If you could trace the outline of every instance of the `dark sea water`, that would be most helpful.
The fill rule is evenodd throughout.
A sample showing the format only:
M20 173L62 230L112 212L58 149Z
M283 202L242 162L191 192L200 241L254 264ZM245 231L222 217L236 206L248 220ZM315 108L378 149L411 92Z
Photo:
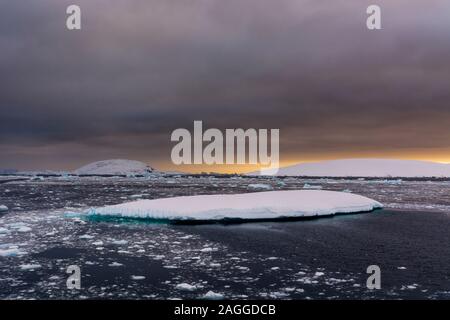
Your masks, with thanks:
M0 299L89 299L93 298L108 299L203 299L210 290L217 297L233 299L423 299L448 299L450 294L450 214L448 197L449 185L446 181L435 182L343 181L324 180L307 181L329 190L345 190L365 195L385 203L387 208L369 213L338 216L311 220L283 222L264 222L223 225L172 225L142 221L94 221L85 219L79 213L92 205L101 205L124 202L138 197L147 198L192 194L248 192L246 185L252 183L269 183L276 189L301 189L305 181L301 179L279 180L236 179L170 180L161 178L153 180L114 179L71 181L13 182L0 185L1 202L12 208L0 217L0 262ZM371 290L366 287L368 265L378 265L381 271L381 290ZM81 290L68 289L65 282L70 275L65 272L70 265L79 266L81 271Z

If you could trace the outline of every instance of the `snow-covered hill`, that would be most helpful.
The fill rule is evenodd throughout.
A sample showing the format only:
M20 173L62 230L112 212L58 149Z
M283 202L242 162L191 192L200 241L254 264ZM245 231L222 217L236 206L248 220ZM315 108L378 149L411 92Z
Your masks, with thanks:
M345 159L341 160L337 160L309 163L304 163L282 168L278 171L277 175L282 176L309 176L348 177L450 177L450 164L445 164L427 161L405 160L383 159ZM250 175L258 175L259 173L250 173Z
M139 161L120 159L114 159L110 160L106 160L91 163L80 168L74 171L73 173L79 175L140 175L144 175L149 173L154 172L154 169L144 163Z

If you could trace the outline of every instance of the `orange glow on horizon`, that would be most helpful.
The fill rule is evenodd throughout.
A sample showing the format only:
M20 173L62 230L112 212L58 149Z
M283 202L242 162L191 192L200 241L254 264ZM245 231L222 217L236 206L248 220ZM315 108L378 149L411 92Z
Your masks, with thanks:
M450 147L449 149L431 150L417 150L384 152L383 154L372 152L344 153L344 152L325 154L327 153L304 156L298 156L292 155L280 162L280 167L285 167L297 164L303 163L324 161L341 159L360 158L398 159L405 160L414 160L429 161L446 164L450 164ZM266 168L268 166L250 165L181 165L177 166L170 163L162 163L156 166L159 170L168 171L174 171L192 173L200 173L204 172L211 173L223 173L227 174L240 173L246 173Z

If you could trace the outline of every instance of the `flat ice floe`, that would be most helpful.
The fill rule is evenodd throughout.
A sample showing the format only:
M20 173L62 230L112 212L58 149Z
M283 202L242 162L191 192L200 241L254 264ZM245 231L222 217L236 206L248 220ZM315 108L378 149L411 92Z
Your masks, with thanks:
M290 191L275 191L226 195L207 195L189 196L148 200L142 200L104 207L90 209L87 215L174 220L211 220L234 219L270 219L304 217L332 215L342 213L349 213L368 212L383 206L376 201L363 196L343 192L310 190L292 190Z

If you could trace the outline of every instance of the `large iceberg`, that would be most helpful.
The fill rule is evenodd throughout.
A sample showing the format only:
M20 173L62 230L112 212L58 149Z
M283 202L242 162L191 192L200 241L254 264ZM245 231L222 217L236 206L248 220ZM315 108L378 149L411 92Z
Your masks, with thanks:
M299 164L278 169L277 176L299 176L322 177L450 177L450 164L439 163L428 161L407 160L387 159L343 159ZM271 173L263 171L250 173L248 175L271 175Z
M225 195L207 195L189 196L148 200L142 200L97 208L90 209L87 215L104 216L177 220L211 220L234 219L271 219L305 217L351 213L368 212L383 206L376 201L363 196L343 192L310 190L291 190L289 191L275 191L239 194Z
M145 175L153 172L155 170L143 162L138 161L122 159L114 159L110 160L106 160L91 163L80 168L74 171L74 174L81 175Z

